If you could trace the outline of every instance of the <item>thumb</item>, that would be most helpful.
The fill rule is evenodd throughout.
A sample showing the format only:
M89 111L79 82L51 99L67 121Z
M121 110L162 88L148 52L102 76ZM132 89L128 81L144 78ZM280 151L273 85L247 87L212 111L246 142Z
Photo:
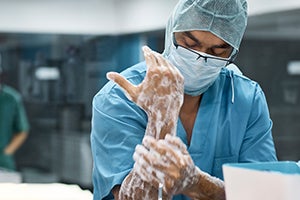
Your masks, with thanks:
M108 72L106 75L107 79L108 79L115 82L116 83L124 90L127 96L130 100L132 100L136 99L137 94L136 93L137 88L121 75L119 73L113 72Z

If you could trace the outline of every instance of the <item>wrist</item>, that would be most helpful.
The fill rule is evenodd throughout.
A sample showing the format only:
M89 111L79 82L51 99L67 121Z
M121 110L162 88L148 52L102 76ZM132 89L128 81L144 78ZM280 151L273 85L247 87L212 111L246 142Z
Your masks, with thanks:
M164 139L167 134L176 135L176 126L174 123L175 120L165 117L164 120L159 121L159 123L158 124L157 119L157 118L150 115L148 115L148 122L145 135L149 135L152 136L157 139ZM151 128L153 127L158 127L155 129ZM157 125L159 124L159 126ZM177 122L177 119L176 120Z
M225 200L225 189L224 182L221 180L208 174L208 173L202 171L197 167L195 167L195 171L194 175L195 177L192 182L191 186L186 189L183 194L184 194L192 199L201 199L205 198L213 200Z
M190 177L189 185L187 185L187 186L182 193L187 196L188 196L193 199L195 199L195 198L199 192L199 188L198 187L200 180L201 176L200 173L201 173L200 169L196 166L195 166L194 170Z

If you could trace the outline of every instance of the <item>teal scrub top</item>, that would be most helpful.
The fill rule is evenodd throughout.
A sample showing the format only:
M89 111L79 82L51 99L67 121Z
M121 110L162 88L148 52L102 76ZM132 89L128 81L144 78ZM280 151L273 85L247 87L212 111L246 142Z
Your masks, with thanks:
M177 129L177 135L187 146L190 154L195 164L202 170L223 180L222 165L226 163L250 162L267 161L277 161L271 130L272 128L272 122L270 118L268 108L264 94L260 86L255 82L239 74L236 74L232 71L224 68L215 82L203 95L201 103L194 126L191 140L188 146L187 141L186 133L180 120L178 120ZM93 100L93 108L91 138L91 144L94 163L93 170L94 200L102 199L109 195L112 188L116 185L120 185L132 168L134 163L132 156L134 152L136 145L141 143L144 136L147 123L147 116L144 111L134 103L127 99L121 88L112 82L108 82L95 96ZM144 79L146 72L146 63L142 62L126 70L121 74L134 84L137 85ZM188 198L182 195L178 195L173 198L175 200L187 200Z
M0 85L0 167L12 170L15 170L15 165L13 157L10 155L5 155L3 152L6 146L10 143L13 136L18 133L24 131L28 132L29 126L24 107L23 108L22 100L20 95L17 91L10 87L5 85Z

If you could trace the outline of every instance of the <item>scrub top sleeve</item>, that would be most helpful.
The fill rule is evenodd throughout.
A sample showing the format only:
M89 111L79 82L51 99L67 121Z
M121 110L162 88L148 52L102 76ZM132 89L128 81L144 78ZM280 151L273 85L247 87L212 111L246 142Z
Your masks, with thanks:
M124 96L114 94L100 94L96 96L93 101L92 132L91 130L91 144L94 163L93 172L94 194L94 199L101 199L108 195L111 190L115 185L119 185L131 170L133 166L134 162L132 157L137 144L140 144L144 136L147 120L146 113L129 100Z
M29 128L29 125L27 117L24 106L22 102L22 101L21 97L17 97L19 98L16 98L16 106L14 122L13 128L15 133L24 132L22 131L28 132Z
M241 149L240 154L239 162L248 162L269 161L276 161L277 159L271 130L272 128L272 122L269 115L269 112L265 96L262 90L258 84L256 90L254 97L251 111L248 122L246 131Z

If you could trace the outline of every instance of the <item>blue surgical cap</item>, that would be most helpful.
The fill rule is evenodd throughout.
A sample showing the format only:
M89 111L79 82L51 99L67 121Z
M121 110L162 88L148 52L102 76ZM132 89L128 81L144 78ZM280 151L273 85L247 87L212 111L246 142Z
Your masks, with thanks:
M173 33L178 32L191 31L196 30L209 31L229 44L238 52L239 47L247 25L247 4L246 0L179 0L168 21L166 29L165 46L165 50L164 54L168 54L172 41Z

